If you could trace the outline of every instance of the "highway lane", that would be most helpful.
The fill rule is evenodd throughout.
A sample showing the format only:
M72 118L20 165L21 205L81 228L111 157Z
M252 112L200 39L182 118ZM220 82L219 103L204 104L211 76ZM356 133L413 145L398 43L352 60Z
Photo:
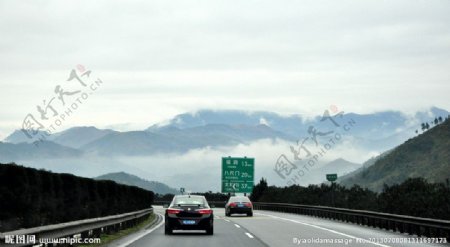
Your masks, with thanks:
M409 246L450 246L448 245L429 244L395 243L377 243L376 240L397 240L415 237L368 227L300 215L255 210L254 217L249 217L237 215L230 217L225 217L223 208L215 208L214 211L216 218L214 224L214 235L209 236L199 232L180 232L174 235L164 235L164 229L163 225L152 232L133 242L129 246L225 246L291 246L377 246L386 247ZM163 214L164 210L156 205L155 212ZM322 241L334 241L335 243L325 243ZM369 241L373 239L373 242L362 243L362 241Z
M410 244L386 243L386 241L405 239L414 237L404 234L396 233L379 229L356 225L352 224L300 215L263 211L258 210L254 212L254 217L238 216L226 217L230 222L238 224L246 228L263 241L270 246L371 246L375 247L379 246L386 247L409 246L442 246L444 245L418 243ZM330 244L313 242L314 241L323 241L325 240L343 242ZM310 243L302 243L302 241L310 241ZM362 242L372 240L372 242Z
M128 245L130 247L153 246L179 246L188 247L211 246L244 247L267 247L267 246L243 228L223 219L223 217L216 217L214 223L214 235L207 235L202 231L177 231L172 235L164 235L164 224L152 232L148 234ZM160 207L155 206L156 213L163 214L164 210ZM223 209L214 209L215 213L218 211L224 216Z

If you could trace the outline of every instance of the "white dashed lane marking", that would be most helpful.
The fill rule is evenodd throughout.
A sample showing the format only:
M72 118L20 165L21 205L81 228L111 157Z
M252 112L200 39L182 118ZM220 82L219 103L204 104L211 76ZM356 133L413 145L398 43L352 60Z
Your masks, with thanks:
M319 226L299 221L281 217L276 216L267 214L258 213L258 214L276 219L287 221L298 224L300 224L329 232L339 235L357 240L364 241L364 243L371 244L383 247L391 247L391 246L378 243L368 240L351 235L347 234L334 230Z

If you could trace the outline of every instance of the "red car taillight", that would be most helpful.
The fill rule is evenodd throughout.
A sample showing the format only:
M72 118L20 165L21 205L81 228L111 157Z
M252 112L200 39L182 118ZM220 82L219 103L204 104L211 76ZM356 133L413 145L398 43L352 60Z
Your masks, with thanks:
M251 202L247 202L246 204L245 202L245 206L250 207L252 207L252 203Z
M181 212L181 210L177 209L168 209L166 210L168 214L177 214Z
M212 214L213 212L213 210L209 209L201 209L197 210L198 213L203 214Z
M231 204L230 202L230 207L236 207L237 205L237 203L233 202Z

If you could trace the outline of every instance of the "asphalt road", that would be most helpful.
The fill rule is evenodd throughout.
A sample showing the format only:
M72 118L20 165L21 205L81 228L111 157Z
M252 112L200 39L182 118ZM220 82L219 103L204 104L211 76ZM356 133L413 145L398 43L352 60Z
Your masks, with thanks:
M119 246L181 246L185 247L212 246L235 247L244 246L248 247L259 246L337 246L380 246L384 247L411 246L450 246L449 244L402 243L392 243L392 241L408 241L416 240L414 236L406 235L352 224L320 219L306 216L265 211L255 211L254 217L239 216L225 217L223 209L217 208L213 210L216 218L214 224L214 236L207 235L200 231L175 231L175 235L165 235L162 221L159 227L129 238ZM163 214L164 210L156 205L155 209L156 213Z

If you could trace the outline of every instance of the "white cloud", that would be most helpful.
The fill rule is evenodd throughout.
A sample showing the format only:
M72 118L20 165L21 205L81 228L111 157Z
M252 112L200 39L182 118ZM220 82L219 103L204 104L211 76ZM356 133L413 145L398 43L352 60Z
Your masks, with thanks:
M221 171L221 158L226 156L239 157L247 156L255 158L255 184L259 181L261 177L265 177L271 185L285 186L287 181L280 178L274 170L275 162L282 153L290 157L289 144L283 141L260 140L247 145L239 145L235 147L211 148L196 149L180 155L170 154L135 157L107 157L87 156L77 159L67 158L23 161L17 162L29 167L42 168L56 172L72 173L79 176L92 177L112 172L124 171L149 180L163 182L174 188L184 187L192 191L220 191ZM323 159L317 167L325 163L338 158L343 158L353 162L364 161L380 153L376 151L369 151L343 145L334 147ZM325 174L314 172L307 172L299 183L319 183L323 181Z
M219 191L220 187L221 157L242 157L246 156L255 158L255 182L259 181L261 177L267 178L269 183L279 185L286 185L286 181L279 177L274 170L275 163L279 156L283 154L287 155L294 162L289 146L294 144L279 140L274 141L266 139L256 141L249 144L243 144L233 147L211 148L205 148L192 150L182 155L171 154L167 154L139 157L125 157L117 159L117 161L127 166L127 169L136 170L140 171L140 175L148 179L164 182L176 188L181 187L188 188L193 191L203 191L208 190ZM341 158L354 162L362 163L380 152L361 149L344 142L340 145L335 146L320 159L320 165L336 159ZM312 182L319 183L323 180L323 174L310 173L305 175L305 179Z

